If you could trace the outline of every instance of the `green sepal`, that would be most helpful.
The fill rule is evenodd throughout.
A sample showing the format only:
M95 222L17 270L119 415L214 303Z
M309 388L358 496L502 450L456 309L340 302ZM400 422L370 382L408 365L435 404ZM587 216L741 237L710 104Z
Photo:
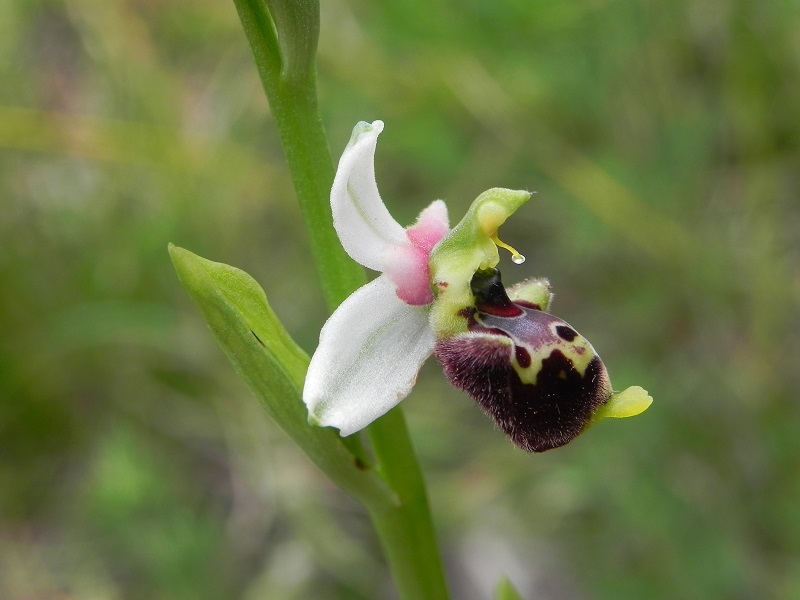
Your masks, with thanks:
M522 597L507 577L503 577L499 582L496 589L496 600L523 600Z
M263 290L252 277L240 269L202 258L185 249L169 244L169 252L180 281L200 310L206 322L236 371L255 395L270 416L309 457L312 461L340 487L370 507L378 509L396 506L397 499L380 475L367 464L358 449L346 444L334 429L309 426L307 412L301 398L303 382L309 359L290 337L271 308Z

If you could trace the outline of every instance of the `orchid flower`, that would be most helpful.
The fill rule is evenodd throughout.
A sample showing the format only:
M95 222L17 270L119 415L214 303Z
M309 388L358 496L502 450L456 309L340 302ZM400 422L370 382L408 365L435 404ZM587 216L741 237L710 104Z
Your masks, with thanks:
M531 196L528 192L495 188L483 193L474 201L463 220L450 230L446 205L438 199L425 209L411 227L404 228L391 217L378 192L374 171L374 153L383 122L358 123L341 158L331 192L331 206L335 228L345 250L357 262L382 274L355 292L339 306L321 330L319 346L311 359L303 393L311 424L337 427L343 437L354 433L389 411L410 393L423 362L435 352L449 381L472 396L518 447L531 451L542 451L564 445L600 418L632 416L645 410L652 400L642 388L633 387L614 395L605 368L591 345L567 323L547 313L552 295L546 279L530 279L505 290L500 279L498 246L510 250L514 263L524 262L524 257L498 238L498 228Z

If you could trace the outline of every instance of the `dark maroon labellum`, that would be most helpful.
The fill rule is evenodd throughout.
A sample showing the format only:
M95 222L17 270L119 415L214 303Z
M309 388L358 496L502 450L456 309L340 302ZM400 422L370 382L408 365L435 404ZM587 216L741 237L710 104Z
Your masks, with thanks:
M476 273L472 281L476 311L463 314L469 321L469 332L438 341L435 352L452 384L468 393L500 427L516 445L528 451L539 452L562 446L572 440L584 430L596 410L610 398L611 390L605 367L588 342L562 319L509 300L501 281L499 271L494 269Z

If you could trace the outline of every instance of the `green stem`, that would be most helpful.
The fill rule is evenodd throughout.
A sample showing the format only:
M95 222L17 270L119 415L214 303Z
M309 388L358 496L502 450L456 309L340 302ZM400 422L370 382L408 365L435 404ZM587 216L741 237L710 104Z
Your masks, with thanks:
M335 173L326 136L318 108L316 89L316 74L313 62L304 71L288 70L279 55L279 41L275 23L263 0L234 0L246 35L252 49L260 77L276 123L310 241L312 253L318 272L327 306L332 311L355 289L366 282L363 269L350 259L339 242L332 224L329 202L330 189ZM318 14L309 9L309 2L298 2L308 13L305 19L314 21L307 26L318 28ZM284 11L275 15L285 17L291 9L284 6Z
M364 271L345 254L333 227L328 196L335 173L317 102L314 57L319 26L319 7L314 0L268 0L272 13L263 0L234 0L269 100L292 176L328 307L332 310L365 281ZM400 409L396 408L370 426L368 432L379 471L401 502L394 508L368 506L369 513L381 541L402 600L442 600L448 597L443 570L437 547L423 479Z
M279 86L271 104L305 223L327 306L333 310L356 289L366 283L365 272L344 251L333 228L330 207L330 191L334 175L333 165L327 141L317 106L315 83L311 82L289 82Z
M371 518L382 541L401 599L445 600L449 597L443 570L430 517L427 497L423 477L411 443L403 414L397 406L368 428L369 437L382 474L401 499L398 507L377 511L370 511Z

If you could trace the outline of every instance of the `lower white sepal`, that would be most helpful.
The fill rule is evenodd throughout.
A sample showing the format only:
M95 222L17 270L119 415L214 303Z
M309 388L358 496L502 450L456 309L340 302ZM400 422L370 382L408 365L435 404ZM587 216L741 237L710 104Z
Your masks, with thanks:
M426 307L408 305L397 297L394 285L383 275L353 293L334 313L321 330L319 345L310 363L302 397L309 411L309 421L318 425L336 427L344 437L365 427L395 406L410 393L422 364L431 355L436 339L430 326Z

